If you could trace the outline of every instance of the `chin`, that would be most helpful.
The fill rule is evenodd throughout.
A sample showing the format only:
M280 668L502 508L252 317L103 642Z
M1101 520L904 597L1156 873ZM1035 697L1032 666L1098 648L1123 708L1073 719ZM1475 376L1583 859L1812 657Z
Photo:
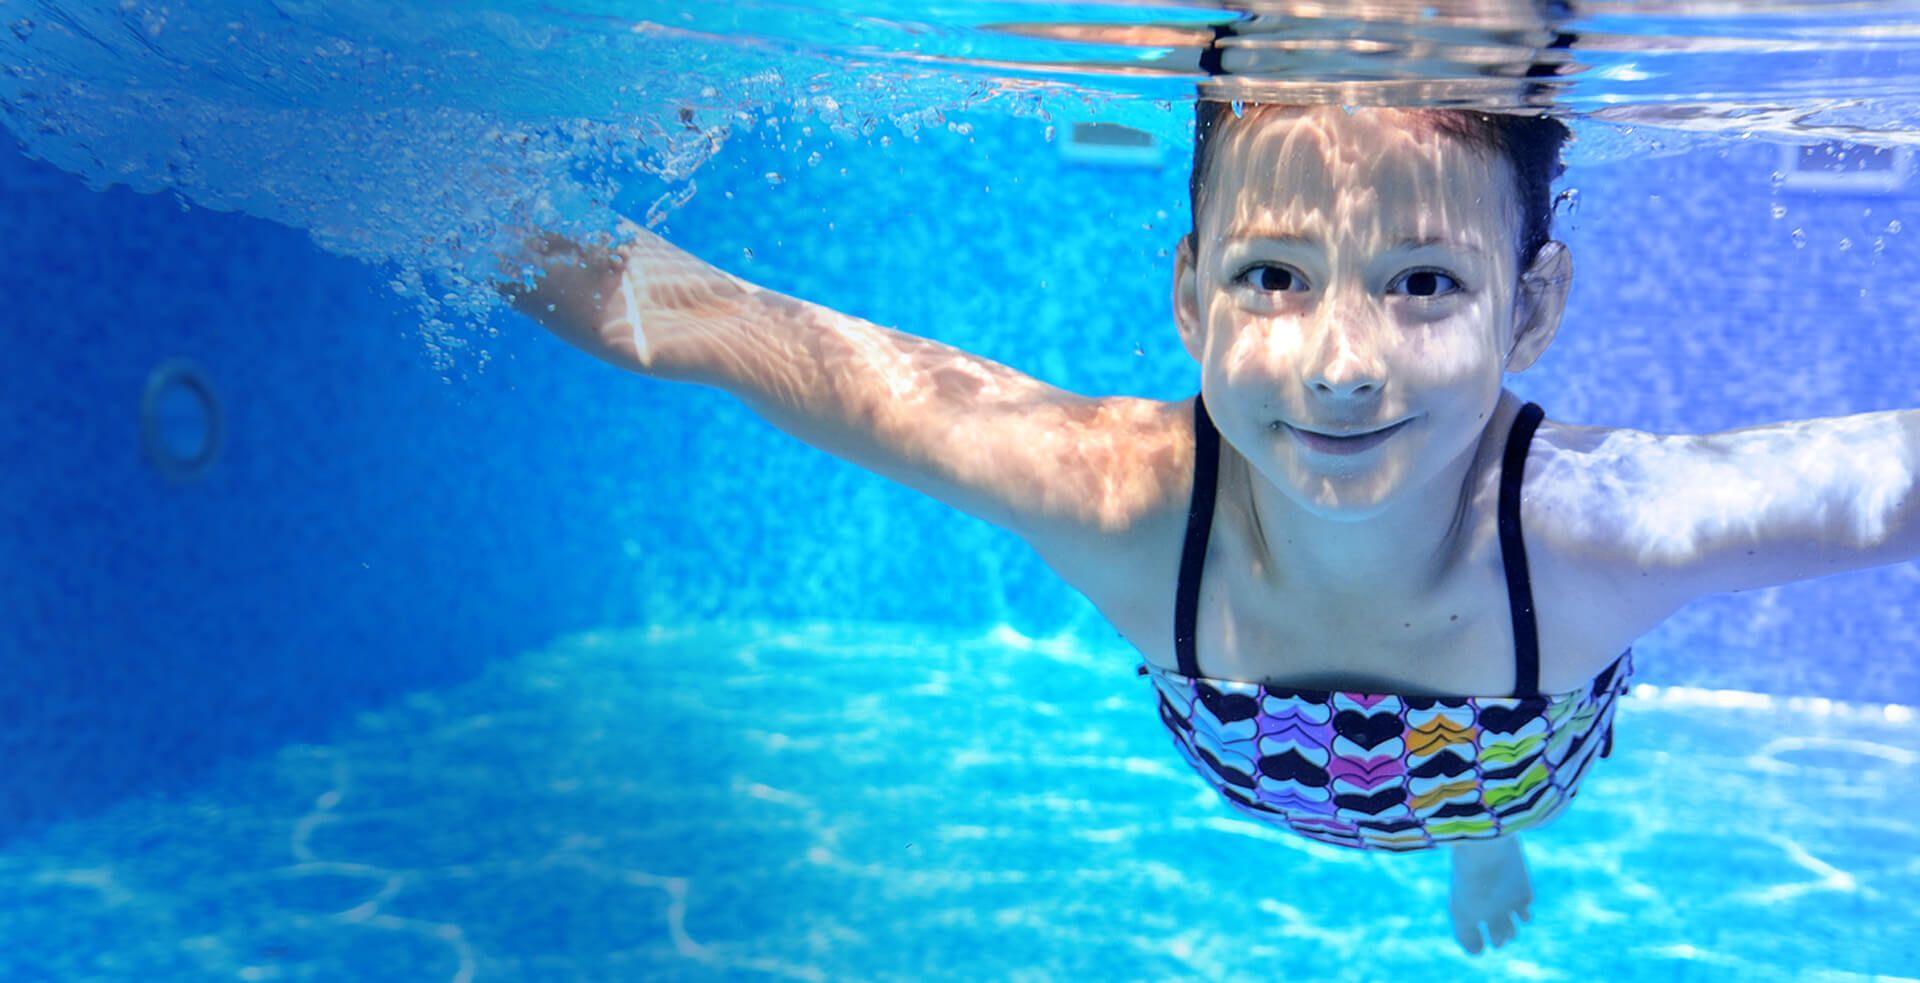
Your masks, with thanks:
M1385 511L1397 497L1398 487L1353 487L1351 483L1308 480L1305 484L1291 489L1292 495L1303 509L1329 521L1358 523L1373 518ZM1370 486L1379 483L1370 481L1363 484Z
M1322 467L1308 467L1296 460L1283 466L1287 473L1276 484L1304 510L1326 520L1341 522L1360 522L1375 517L1392 505L1407 489L1405 464L1394 462L1375 462L1369 466L1338 470Z

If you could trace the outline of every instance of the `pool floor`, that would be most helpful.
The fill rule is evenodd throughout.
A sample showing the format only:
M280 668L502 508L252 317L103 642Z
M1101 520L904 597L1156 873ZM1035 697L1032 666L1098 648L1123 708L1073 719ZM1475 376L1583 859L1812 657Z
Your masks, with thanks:
M1510 946L1477 959L1460 952L1447 929L1445 855L1353 855L1258 826L1226 808L1178 759L1128 649L893 625L748 626L589 633L499 664L462 688L417 695L344 724L332 741L231 763L189 797L129 802L0 849L0 976L9 979L615 979L924 980L1194 979L1366 980L1434 973L1546 980L1868 980L1920 975L1920 726L1899 710L1734 699L1695 692L1643 691L1621 707L1615 748L1562 818L1525 838L1536 891L1533 921Z

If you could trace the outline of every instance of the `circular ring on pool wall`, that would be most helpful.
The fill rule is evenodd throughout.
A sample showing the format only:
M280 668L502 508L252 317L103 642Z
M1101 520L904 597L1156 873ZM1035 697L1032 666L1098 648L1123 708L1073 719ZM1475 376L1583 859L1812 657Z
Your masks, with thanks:
M149 374L141 405L141 423L143 446L150 463L168 479L183 483L195 482L204 477L218 457L224 441L225 421L219 400L207 376L190 360L179 358L164 361Z

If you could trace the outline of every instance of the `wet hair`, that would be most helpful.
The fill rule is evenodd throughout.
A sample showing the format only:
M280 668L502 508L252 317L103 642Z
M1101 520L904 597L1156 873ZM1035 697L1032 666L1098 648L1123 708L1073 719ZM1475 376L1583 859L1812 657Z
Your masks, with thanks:
M1520 221L1519 266L1523 271L1550 237L1553 202L1551 184L1565 171L1559 152L1571 133L1561 121L1549 116L1530 116L1447 109L1411 110L1444 135L1510 162L1513 174ZM1230 103L1200 98L1196 103L1196 125L1193 162L1189 187L1194 229L1198 230L1212 148L1218 131L1236 118Z

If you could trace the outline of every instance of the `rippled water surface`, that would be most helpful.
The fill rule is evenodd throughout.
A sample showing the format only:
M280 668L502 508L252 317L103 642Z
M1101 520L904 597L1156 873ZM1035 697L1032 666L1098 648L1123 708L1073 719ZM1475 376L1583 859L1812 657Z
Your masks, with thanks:
M1173 110L1202 87L1211 97L1316 103L1462 105L1551 110L1584 121L1574 158L1590 162L1677 149L1706 138L1907 144L1920 99L1920 16L1910 4L1403 2L1346 5L1242 4L833 3L546 3L500 0L455 5L249 0L186 5L114 0L12 0L0 5L0 118L25 150L101 186L174 194L185 205L247 213L305 230L326 251L393 267L392 289L415 302L442 358L470 348L494 299L486 281L525 222L582 232L608 226L607 201L657 223L697 192L699 170L734 137L774 120L821 127L844 152L939 125L959 109L1131 125L1179 143L1191 135L1191 115ZM1204 57L1218 25L1232 25L1210 75Z
M1644 690L1620 709L1618 745L1559 821L1526 838L1538 901L1520 940L1476 963L1456 949L1446 924L1444 856L1356 856L1242 821L1178 763L1124 651L876 626L588 634L492 667L482 680L366 713L328 741L233 764L203 788L173 801L135 801L0 853L1 972L9 978L111 976L271 979L583 979L645 976L704 979L1229 979L1352 980L1488 972L1540 980L1861 980L1920 974L1912 899L1920 894L1920 728L1905 711Z

